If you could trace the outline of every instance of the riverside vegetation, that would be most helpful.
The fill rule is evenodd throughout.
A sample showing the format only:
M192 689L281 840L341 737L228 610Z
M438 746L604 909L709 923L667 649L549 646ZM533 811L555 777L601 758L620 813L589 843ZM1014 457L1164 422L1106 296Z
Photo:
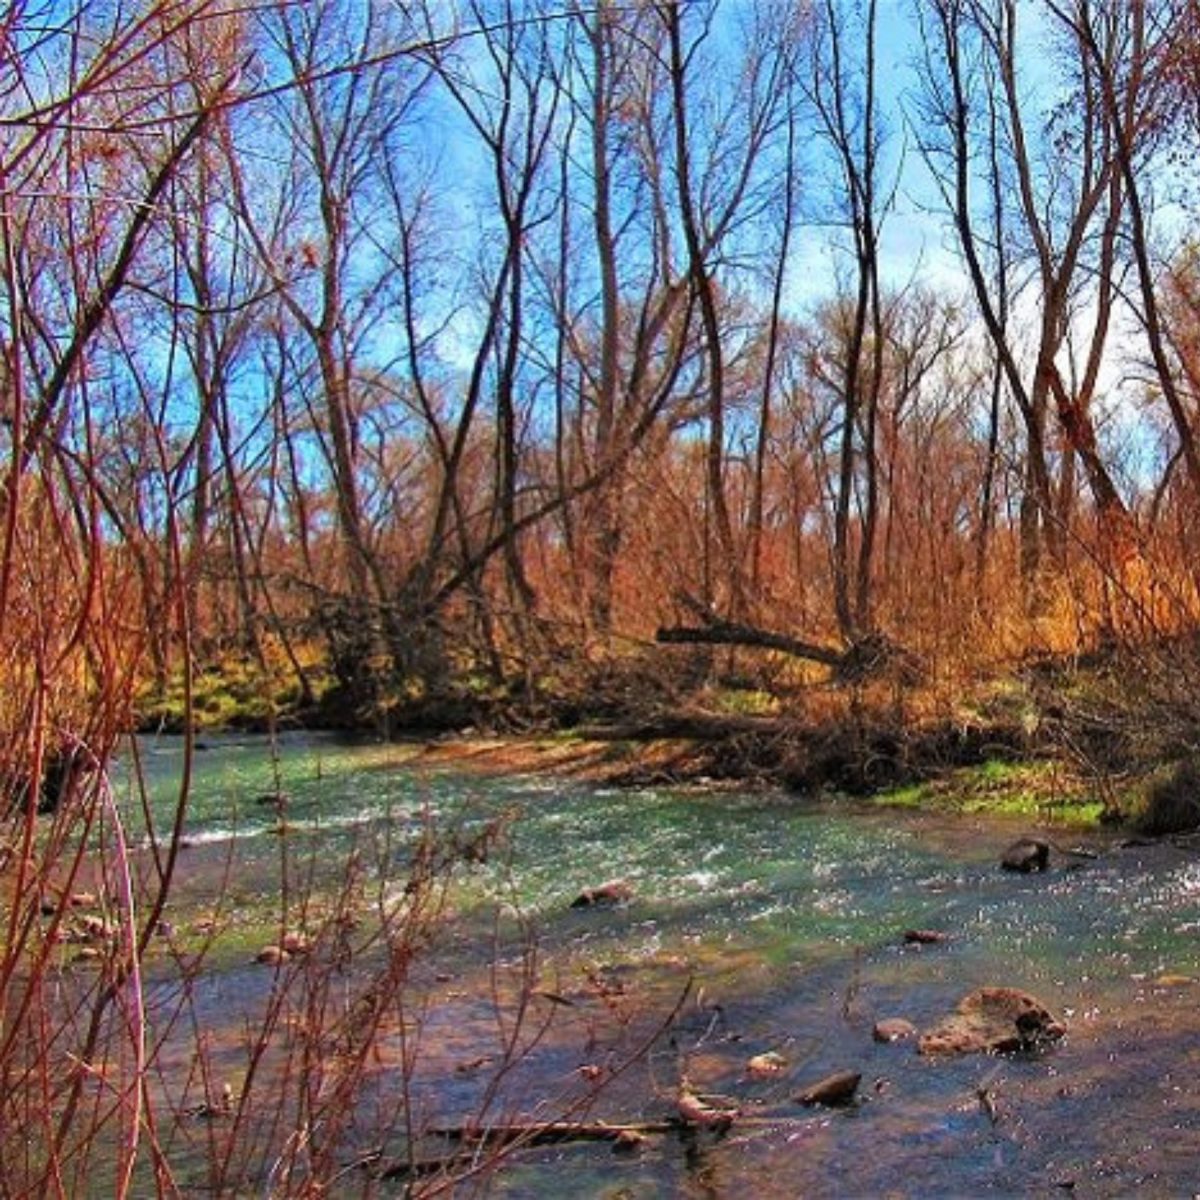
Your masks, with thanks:
M1105 969L1160 1001L1188 973L1189 835L1200 820L1200 447L1197 440L1200 287L1191 163L1200 142L1200 12L1193 0L663 3L124 0L108 5L21 0L0 20L0 1185L11 1194L104 1195L489 1188L531 1145L590 1131L593 1100L665 1093L692 1167L748 1114L708 1090L704 1065L723 1020L684 945L646 951L662 988L631 994L628 962L583 964L586 997L558 987L525 903L518 803L456 813L433 794L386 809L397 754L419 772L454 763L571 772L599 789L557 798L574 826L619 782L653 807L674 785L733 830L744 785L779 787L801 846L824 835L799 817L814 803L828 820L837 875L858 851L837 804L885 838L949 811L1010 835L1088 825L1103 866L1034 873L1046 921L1091 937L1074 904L1088 877L1101 880L1135 947ZM891 946L854 927L797 947L794 902L744 878L722 900L780 935L738 950L748 922L721 928L730 970L802 957L839 995L837 1029L856 1029L857 967L822 976L823 956L854 942L872 987L885 987ZM254 792L210 793L204 744L230 728L263 732ZM295 787L289 742L302 728L372 736L353 764L305 751ZM975 978L932 1010L1040 1012ZM453 1071L448 1046L478 1019L499 1031L473 1071ZM428 1105L431 1076L462 1102L439 1147ZM956 842L967 882L1009 912L972 846ZM845 1125L787 1126L837 1159ZM1103 858L1117 843L1155 837L1146 862ZM1003 1115L994 1086L977 1076L973 1115ZM326 809L295 790L351 779ZM570 1033L608 1056L565 1065ZM605 941L597 928L548 923L555 935ZM574 893L619 881L614 871L570 880ZM571 1085L548 1095L542 1049ZM241 1030L214 1026L235 995ZM920 854L895 886L922 888ZM858 903L851 885L809 907ZM546 822L546 846L573 852Z

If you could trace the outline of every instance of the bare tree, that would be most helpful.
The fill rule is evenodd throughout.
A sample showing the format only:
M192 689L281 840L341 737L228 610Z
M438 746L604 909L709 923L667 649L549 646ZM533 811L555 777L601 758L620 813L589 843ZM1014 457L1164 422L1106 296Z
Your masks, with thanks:
M1023 577L1031 584L1037 575L1042 542L1061 566L1073 490L1070 469L1076 456L1082 464L1110 544L1128 543L1130 514L1100 450L1092 409L1108 347L1114 298L1121 283L1117 244L1127 202L1106 117L1100 76L1076 38L1059 46L1061 92L1045 139L1029 133L1036 113L1019 71L1022 42L1017 6L1009 0L938 0L924 23L926 47L923 152L947 200L978 308L996 353L997 368L1021 415L1026 435L1025 490L1021 511ZM1046 421L1053 410L1066 445L1063 481L1056 504ZM1022 359L1015 306L1031 307L1036 331L1032 360ZM1033 290L1016 299L1012 282L1019 262L1013 250L1024 245L1033 268ZM1111 62L1124 52L1121 22L1109 25L1105 52ZM1069 373L1062 359L1082 345L1083 370ZM1003 196L1010 187L1016 199L1007 205Z
M517 612L518 642L526 644L529 632L524 619L535 607L535 597L523 564L518 530L522 431L528 416L519 407L525 349L528 241L535 230L553 217L555 200L540 188L561 97L551 71L553 52L546 24L518 22L510 0L493 8L478 2L470 6L471 17L481 31L482 61L470 68L452 55L439 55L433 60L440 82L456 103L481 145L502 235L498 266L479 265L486 278L486 305L459 428L459 447L464 446L472 415L480 408L485 387L493 392L496 427L495 462L496 515L509 594Z
M1076 47L1083 69L1092 82L1095 119L1102 124L1127 213L1125 236L1135 264L1139 300L1138 315L1143 327L1158 385L1174 426L1180 453L1193 491L1200 495L1200 454L1192 422L1179 389L1164 330L1159 295L1159 270L1153 258L1151 221L1154 194L1147 182L1150 164L1170 123L1164 106L1174 93L1169 86L1171 64L1178 59L1176 39L1190 27L1185 12L1175 3L1118 4L1109 0L1063 4L1047 0L1047 5Z
M328 0L319 4L265 9L255 17L261 55L287 84L271 89L273 134L289 159L278 204L264 209L258 172L249 175L240 148L229 140L226 154L239 216L276 285L280 319L292 323L303 337L315 371L291 382L302 395L314 381L319 388L312 428L331 480L344 572L346 611L326 610L338 636L349 638L357 647L345 661L359 660L360 677L343 681L358 703L373 706L379 668L366 666L390 649L381 627L389 615L389 586L363 502L357 399L360 377L383 296L372 261L369 235L380 188L380 168L416 107L428 72L405 47L420 40L407 15L381 2L364 4L358 28L351 28L341 4Z
M627 10L607 1L592 12L579 11L573 42L574 136L563 143L564 170L574 154L577 138L588 165L587 175L567 193L568 204L591 215L575 236L594 263L595 276L560 277L550 301L565 335L564 354L578 380L574 427L578 473L602 472L606 477L583 498L578 521L587 614L591 626L603 640L611 634L614 618L614 578L623 536L624 471L616 465L634 449L630 434L642 424L649 430L666 403L691 343L687 281L677 264L671 234L665 139L659 113L661 98L659 52L663 32L647 10Z
M810 97L818 115L818 127L831 152L838 180L841 211L837 219L849 232L853 270L847 335L839 365L842 412L832 554L834 605L840 633L849 641L871 630L871 582L879 506L876 442L884 347L879 267L879 247L882 225L890 202L881 173L883 136L877 104L876 3L870 2L853 37L839 6L827 0L813 45ZM852 517L857 505L860 514L857 549L852 543ZM862 60L851 59L852 47L862 42Z

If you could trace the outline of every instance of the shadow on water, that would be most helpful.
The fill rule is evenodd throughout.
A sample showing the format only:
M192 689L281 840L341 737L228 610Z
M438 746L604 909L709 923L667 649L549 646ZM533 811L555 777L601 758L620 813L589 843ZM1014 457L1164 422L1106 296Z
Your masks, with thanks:
M1200 983L1200 860L1174 846L1101 847L1098 859L1081 862L1058 855L1047 873L1023 877L998 870L999 853L1024 827L1009 822L892 812L771 795L599 789L539 779L491 780L408 770L389 748L297 740L272 764L257 742L215 747L200 759L191 829L199 841L182 888L203 892L233 864L230 885L242 890L279 849L265 832L277 816L253 802L274 787L288 794L288 818L333 874L342 853L386 818L398 841L417 833L428 810L469 822L518 808L507 862L475 869L455 900L463 924L440 1010L427 1024L428 1068L413 1084L413 1099L438 1120L462 1118L483 1093L494 1022L489 995L480 983L487 951L520 958L519 937L489 924L497 901L517 907L538 932L541 977L569 1000L551 1037L511 1075L509 1104L570 1095L579 1067L613 1049L615 1033L593 1014L601 1002L627 1008L620 1034L633 1043L692 976L693 992L671 1036L599 1098L590 1115L627 1122L669 1115L681 1073L701 1090L735 1096L748 1117L720 1136L708 1131L656 1138L639 1155L615 1156L603 1146L559 1146L522 1152L491 1186L505 1196L635 1197L1069 1195L1192 1195L1200 1182ZM871 1036L876 1020L897 1016L927 1028L973 989L987 984L1027 988L1065 1019L1069 1035L1041 1055L937 1059L918 1056L911 1041L880 1045ZM205 977L199 1002L214 1022L243 1020L264 985L262 973L242 968ZM843 1111L809 1110L793 1102L797 1091L834 1070L862 1072L858 1102ZM612 910L572 910L568 903L579 889L618 876L632 883L634 899ZM769 1049L783 1055L785 1070L766 1081L747 1077L748 1058ZM168 804L172 775L169 752L148 761L156 795ZM944 945L904 945L910 927L944 931Z

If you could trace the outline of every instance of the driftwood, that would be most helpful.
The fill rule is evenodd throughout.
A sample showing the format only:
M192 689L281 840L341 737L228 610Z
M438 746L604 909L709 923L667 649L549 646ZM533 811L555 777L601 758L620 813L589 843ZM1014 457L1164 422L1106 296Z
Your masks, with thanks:
M379 1179L390 1180L423 1177L454 1169L475 1161L481 1149L497 1150L580 1142L610 1142L615 1149L640 1144L647 1136L669 1134L683 1127L677 1118L630 1123L584 1122L507 1123L481 1127L469 1125L434 1128L425 1131L427 1136L459 1143L463 1148L448 1154L424 1156L390 1163L379 1172Z
M445 1155L419 1156L415 1154L379 1168L377 1154L360 1160L358 1165L374 1168L381 1179L390 1180L417 1178L465 1168L469 1175L480 1168L481 1151L489 1151L486 1157L493 1165L508 1154L532 1145L579 1140L610 1140L615 1148L636 1147L650 1132L668 1132L678 1127L679 1121L669 1120L628 1124L563 1120L539 1122L498 1122L484 1125L471 1121L461 1125L429 1128L422 1133L457 1143L461 1148ZM689 976L674 1005L661 1024L611 1073L610 1080L619 1076L644 1057L657 1039L673 1026L692 991L693 981Z
M665 1119L626 1123L554 1121L548 1122L512 1122L481 1127L470 1125L431 1128L426 1131L428 1136L477 1145L497 1146L519 1141L527 1145L542 1145L569 1142L616 1142L631 1136L669 1133L681 1127L677 1119Z
M480 1145L501 1146L516 1142L528 1145L543 1145L577 1141L592 1142L620 1142L631 1137L665 1135L684 1132L695 1124L680 1115L630 1122L585 1121L507 1122L481 1127L470 1123L456 1126L433 1127L424 1131L425 1136L453 1141L476 1147ZM811 1117L769 1111L748 1114L740 1109L735 1116L736 1124L751 1127L808 1125L812 1123Z
M461 1148L443 1155L434 1154L399 1160L380 1166L378 1153L366 1156L350 1167L375 1168L378 1179L389 1181L427 1177L478 1162L480 1150L509 1151L531 1147L579 1142L611 1143L614 1149L636 1148L650 1136L683 1135L696 1128L695 1123L680 1117L634 1122L574 1122L566 1121L538 1123L513 1122L481 1127L472 1124L432 1128L425 1131L426 1136L457 1143ZM787 1115L748 1115L731 1112L728 1125L762 1129L812 1125L813 1118Z

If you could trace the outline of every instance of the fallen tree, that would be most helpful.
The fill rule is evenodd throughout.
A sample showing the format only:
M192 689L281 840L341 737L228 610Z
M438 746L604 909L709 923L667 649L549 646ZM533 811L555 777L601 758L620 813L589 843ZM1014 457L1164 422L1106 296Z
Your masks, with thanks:
M713 619L700 626L659 627L654 638L660 644L724 645L770 650L830 667L839 682L856 682L890 670L898 670L906 681L915 682L924 674L921 662L915 654L878 632L865 634L842 649L810 642L781 633L743 624Z
M729 622L716 622L700 627L659 627L655 636L659 644L693 644L738 646L774 650L796 657L837 668L844 658L844 651L804 641L784 634Z

